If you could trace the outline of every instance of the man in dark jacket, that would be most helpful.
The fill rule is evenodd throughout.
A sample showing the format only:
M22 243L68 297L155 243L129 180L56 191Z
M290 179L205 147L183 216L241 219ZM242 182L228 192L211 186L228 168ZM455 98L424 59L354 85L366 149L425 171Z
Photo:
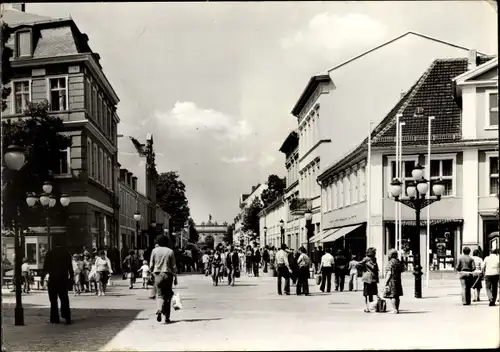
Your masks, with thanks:
M226 259L226 265L228 269L228 285L234 286L235 280L235 274L236 272L240 272L240 266L239 257L237 252L234 248L234 246L231 246L230 251Z
M253 265L254 277L259 277L259 268L261 260L261 253L258 247L256 247L254 251L253 260Z
M334 259L335 261L334 269L335 279L335 291L339 291L340 290L342 292L344 288L347 265L348 264L347 259L344 255L342 250L338 250L336 255Z
M56 241L53 249L49 250L46 256L44 264L44 272L48 274L48 293L51 306L50 313L50 323L59 323L60 319L58 309L58 297L61 302L61 317L65 320L66 324L71 324L71 318L68 293L69 286L72 285L74 279L74 275L72 263L72 258L69 252Z
M270 261L270 257L269 252L267 244L264 249L263 254L264 267L263 272L266 273L268 272L268 265Z

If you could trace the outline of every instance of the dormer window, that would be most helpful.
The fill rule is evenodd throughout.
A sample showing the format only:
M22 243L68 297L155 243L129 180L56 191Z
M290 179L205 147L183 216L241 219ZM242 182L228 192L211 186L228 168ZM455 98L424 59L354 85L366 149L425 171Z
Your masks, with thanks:
M17 32L16 36L17 40L16 39L17 45L17 56L20 57L31 56L32 54L31 37L31 32L29 31L20 31L22 32Z

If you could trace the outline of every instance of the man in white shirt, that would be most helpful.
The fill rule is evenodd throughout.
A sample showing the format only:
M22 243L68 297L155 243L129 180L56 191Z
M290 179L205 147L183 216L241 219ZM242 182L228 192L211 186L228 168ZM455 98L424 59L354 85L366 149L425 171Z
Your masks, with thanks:
M320 289L323 293L325 289L325 282L326 284L327 293L331 291L331 277L333 272L334 262L334 258L331 253L331 249L326 249L325 253L321 258L319 269L322 273L322 277Z
M487 295L490 302L488 306L495 306L495 302L497 297L498 292L499 276L500 272L499 255L499 249L494 249L489 256L484 259L482 271L485 279L485 283Z
M286 252L287 246L283 243L280 250L276 254L275 258L277 274L278 286L278 294L282 296L282 278L286 279L285 280L285 286L284 290L286 295L290 295L290 279L291 269L289 265L288 257L288 253Z

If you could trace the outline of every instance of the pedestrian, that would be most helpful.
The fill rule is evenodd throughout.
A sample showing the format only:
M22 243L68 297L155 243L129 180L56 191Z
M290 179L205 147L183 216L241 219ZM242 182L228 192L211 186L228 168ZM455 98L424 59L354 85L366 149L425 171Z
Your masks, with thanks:
M334 262L335 284L335 291L338 291L343 292L345 283L345 279L347 266L347 260L343 253L343 251L339 249L335 258L334 257Z
M317 265L317 272L319 271L320 273L321 269L319 268L321 261L321 260L323 256L325 253L322 246L319 246L316 255L317 256L313 259L316 261Z
M221 258L221 254L217 248L211 259L212 273L213 286L218 286L220 267L222 262Z
M110 276L112 273L111 264L104 251L102 249L98 251L98 256L95 261L96 273L96 279L98 291L98 296L104 296L106 293L106 289Z
M58 309L58 298L61 302L61 316L65 321L66 324L71 324L71 315L69 303L68 290L74 279L71 254L56 240L54 244L54 248L49 250L45 258L44 265L44 272L48 274L48 293L51 307L50 310L50 322L56 324L60 322L60 319Z
M128 256L124 258L123 265L123 270L127 279L129 279L129 289L133 289L134 285L136 281L136 273L138 269L139 271L139 262L133 250L131 250Z
M296 290L296 295L301 295L302 293L306 296L309 296L309 287L308 285L309 269L311 265L311 260L307 254L307 250L302 246L299 250L301 254L300 255L297 261L298 269L298 280Z
M235 278L238 276L241 271L241 263L239 253L235 250L234 246L231 246L230 251L226 258L226 265L228 269L228 285L234 286L235 282Z
M148 282L150 275L150 269L147 261L145 260L144 259L143 264L138 271L138 272L142 278L142 288L144 289L148 289Z
M471 250L469 247L465 246L462 251L463 255L459 256L457 265L456 269L459 274L459 278L461 283L462 299L462 305L471 305L471 289L474 283L473 278L473 273L475 270L475 264L474 260L470 255Z
M475 249L473 252L473 256L472 257L474 261L475 267L475 269L473 273L473 283L472 288L474 291L474 297L473 301L476 302L480 301L480 293L482 286L482 281L483 277L482 272L483 261L481 257L481 253L479 249Z
M331 254L331 249L327 248L321 259L319 267L319 271L321 272L322 278L320 287L320 291L323 292L325 291L325 284L327 292L331 292L331 278L333 271L334 262L334 258Z
M21 274L23 286L23 292L25 293L29 293L30 289L30 272L29 268L28 259L24 257L22 262L21 269Z
M74 296L79 295L80 295L81 291L81 276L83 268L83 263L80 259L79 255L75 253L72 258L72 264L74 275L73 290Z
M205 276L208 276L209 274L209 257L208 250L205 250L205 251L202 257L202 260L204 271Z
M158 247L154 248L151 254L150 267L154 275L154 284L156 288L157 317L157 321L161 323L162 313L165 317L165 323L170 323L171 301L173 294L172 286L177 284L177 271L175 259L175 255L172 249L168 248L168 239L164 234L157 237Z
M482 272L484 276L487 295L489 300L489 306L495 306L495 302L497 297L498 290L500 269L499 258L499 249L493 249L490 255L485 258L482 269Z
M396 249L390 249L388 256L389 261L386 268L385 275L386 280L385 283L384 294L384 298L390 299L391 303L393 309L388 313L392 313L399 314L400 297L403 296L402 281L401 275L403 271L403 266L398 257L398 253Z
M289 265L291 270L291 274L290 276L292 283L293 286L295 286L297 282L297 277L298 269L297 260L300 254L301 253L296 252L292 249L288 249L288 257Z
M349 291L353 291L354 288L355 293L358 289L358 270L357 268L358 262L356 259L356 255L352 255L351 261L350 261L348 266L349 276Z
M284 290L286 295L290 295L290 276L292 272L289 264L288 257L288 253L286 252L287 246L283 243L280 250L276 254L277 278L278 291L278 295L282 295L282 277L285 281L285 285Z
M264 264L263 273L267 273L268 271L268 267L270 260L269 247L266 245L263 252L263 260Z
M89 282L89 275L91 268L90 254L86 255L84 255L84 258L82 262L81 283L80 281L81 287L81 291L88 292L90 291Z
M370 312L370 303L373 302L373 296L378 296L378 290L377 285L379 281L379 270L378 265L376 259L376 249L372 247L367 249L365 258L359 262L358 266L363 272L362 280L363 282L363 295L365 298L365 312L368 313Z
M251 276L252 272L253 264L252 266L253 260L253 251L250 245L248 245L246 249L246 256L245 260L246 272L248 276Z
M318 272L318 268L320 260L319 255L318 248L316 247L315 246L312 252L312 259L314 266L314 272L316 273Z
M259 277L259 268L262 257L259 248L255 248L253 258L252 256L253 262L253 267L254 277Z

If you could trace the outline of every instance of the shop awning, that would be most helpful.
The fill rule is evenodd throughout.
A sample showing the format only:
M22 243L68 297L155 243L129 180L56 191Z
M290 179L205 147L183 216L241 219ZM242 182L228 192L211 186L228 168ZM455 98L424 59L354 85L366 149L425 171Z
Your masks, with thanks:
M329 235L337 229L327 229L329 230L324 230L315 235L310 238L310 243L319 242L321 242L323 238L324 238Z
M358 225L347 226L342 228L334 229L334 232L324 238L322 242L333 242L340 238L345 236L351 232L362 226L362 224L358 224Z
M430 224L432 225L436 225L450 223L454 223L458 224L463 223L463 219L431 219ZM415 220L402 220L402 226L413 226L417 225ZM420 223L421 226L426 226L427 222L426 220L421 220ZM386 223L393 223L396 221L392 220L385 220Z

